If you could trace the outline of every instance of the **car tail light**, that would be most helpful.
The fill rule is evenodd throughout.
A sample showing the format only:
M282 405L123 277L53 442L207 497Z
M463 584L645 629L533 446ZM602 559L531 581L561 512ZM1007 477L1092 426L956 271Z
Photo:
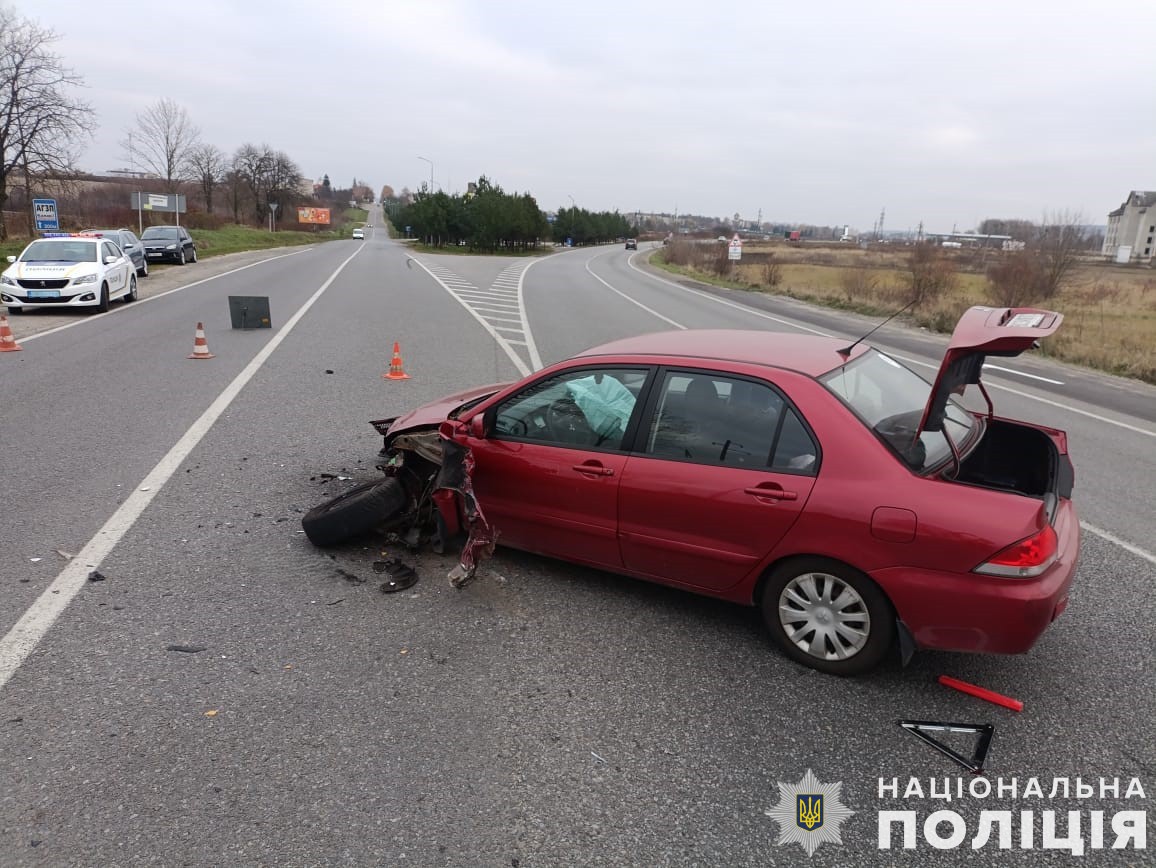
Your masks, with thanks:
M1031 578L1039 575L1049 568L1056 559L1058 543L1055 532L1050 525L1046 525L1041 531L1004 549L973 570L977 573L1008 578Z

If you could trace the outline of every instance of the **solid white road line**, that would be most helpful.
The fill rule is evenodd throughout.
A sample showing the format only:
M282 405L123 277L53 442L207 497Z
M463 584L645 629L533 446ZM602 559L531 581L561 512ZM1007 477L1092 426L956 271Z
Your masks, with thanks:
M76 555L0 641L0 690L4 686L48 631L59 616L85 585L90 572L100 566L183 462L285 338L348 264L365 247L360 244L254 357L131 493L95 535Z
M134 308L178 292L230 275L283 258L296 255L313 249L312 247L308 247L271 257L192 282L158 294L139 299L131 304ZM69 329L114 314L117 310L111 310L105 313L89 315L80 320L72 322L25 337L21 337L20 341L24 343Z
M988 363L984 363L983 367L989 369L1013 375L1045 382L1056 385L1064 385L1065 382L1003 367Z
M487 320L468 300L461 297L462 291L454 289L433 269L411 255L409 261L414 262L450 294L491 336L503 350L522 376L526 376L543 366L527 320L523 295L523 284L521 275L519 279L517 305L517 318L507 318L490 314L491 318L503 322L518 323L525 341L512 340L498 333L499 328ZM529 364L513 349L513 344L526 345ZM522 272L523 276L538 260L530 262ZM501 313L511 314L515 311L501 311Z
M1148 552L1098 527L1081 520L1080 524L1082 528L1102 538L1107 541L1124 549L1134 555L1156 565L1156 555Z
M620 291L602 278L595 274L590 267L590 259L585 264L585 268L592 276L606 287L627 301L680 330L686 330L688 327L677 322L659 313L653 309Z

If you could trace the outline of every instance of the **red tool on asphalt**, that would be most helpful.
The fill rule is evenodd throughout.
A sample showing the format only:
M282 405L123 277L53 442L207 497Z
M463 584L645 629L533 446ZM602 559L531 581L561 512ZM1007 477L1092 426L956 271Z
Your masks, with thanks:
M1015 699L978 686L943 675L937 679L943 685L984 700L1010 709L1014 711L1019 712L1023 710L1023 703Z

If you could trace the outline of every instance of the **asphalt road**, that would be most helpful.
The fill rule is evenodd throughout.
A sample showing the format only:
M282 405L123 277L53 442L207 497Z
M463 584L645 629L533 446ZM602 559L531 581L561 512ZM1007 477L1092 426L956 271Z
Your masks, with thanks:
M774 651L751 610L501 549L469 588L455 592L443 577L453 561L426 552L414 559L422 580L411 592L383 596L371 566L383 550L371 541L321 552L300 534L300 514L345 486L373 477L379 438L367 423L467 385L504 380L604 340L664 328L736 326L859 336L867 321L731 292L708 292L645 273L640 257L611 246L532 259L413 255L378 232L365 240L206 261L142 280L145 299L101 317L27 315L12 321L24 352L0 355L0 434L4 504L0 524L0 698L0 865L760 865L989 864L997 845L970 850L980 809L1014 811L1037 812L1033 850L999 850L1001 862L1065 865L1076 857L1042 845L1039 812L1075 810L1147 810L1147 799L1034 800L880 800L877 780L971 777L896 727L898 718L994 723L990 779L1040 777L1047 796L1053 777L1140 779L1147 794L1156 786L1156 676L1153 671L1156 390L1040 360L1014 360L990 380L998 411L1069 431L1085 545L1070 607L1028 656L1003 658L927 653L861 680L836 680L796 666ZM779 827L766 813L810 768L822 783L842 782L842 844L824 843L809 860L797 844L777 844ZM961 849L878 850L878 810L958 810L969 830ZM934 364L943 340L889 325L873 341L918 364ZM240 332L229 329L227 295L269 295L273 329ZM936 675L949 673L1024 701L1018 715L940 687ZM495 341L487 290L520 287L522 312ZM1150 865L1147 851L1091 849L1083 862ZM212 360L189 360L196 321L204 321ZM398 340L410 381L382 379Z

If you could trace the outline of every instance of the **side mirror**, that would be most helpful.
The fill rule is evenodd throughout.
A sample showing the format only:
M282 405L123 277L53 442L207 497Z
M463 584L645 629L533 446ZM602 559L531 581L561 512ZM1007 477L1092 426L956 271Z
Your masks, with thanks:
M6 257L9 264L17 262L16 261L16 256L14 255L10 255Z
M105 264L111 264L117 261L121 257L118 257L110 254L105 256L104 260Z
M484 439L487 435L487 427L485 423L485 414L477 414L471 418L469 425L469 435L477 439Z

